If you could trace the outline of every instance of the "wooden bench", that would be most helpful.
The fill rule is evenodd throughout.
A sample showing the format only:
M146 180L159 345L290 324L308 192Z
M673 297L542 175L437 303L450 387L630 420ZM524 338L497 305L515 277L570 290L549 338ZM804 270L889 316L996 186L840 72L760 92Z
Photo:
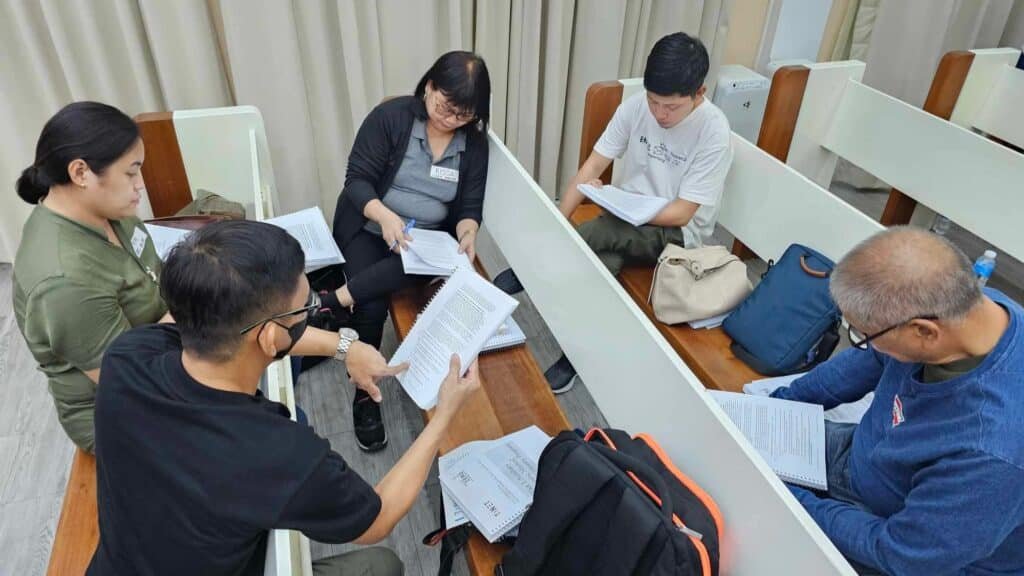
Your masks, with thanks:
M730 349L731 341L722 328L694 329L686 325L667 325L657 320L648 299L653 281L654 268L649 266L626 266L619 275L619 280L630 295L705 386L715 389L731 391L742 391L742 386L752 380L764 377L735 356ZM773 82L757 146L784 163L793 135L804 88L808 75L806 69L788 67L778 70L777 77L786 81ZM623 97L624 87L629 86L637 90L636 80L598 82L588 88L585 101L579 165L583 165ZM572 216L571 221L577 226L600 215L604 210L589 202L581 205ZM733 246L733 253L744 259L754 257L755 253L737 237ZM602 173L602 182L611 183L614 165Z
M96 461L94 456L77 448L68 480L60 516L51 551L47 572L47 576L62 576L74 574L84 574L98 545L99 538L96 469Z
M694 329L686 325L667 325L656 319L652 306L647 302L653 280L654 271L653 267L626 266L619 275L619 280L637 304L651 320L673 348L707 387L726 391L741 391L744 384L764 376L751 369L730 351L731 340L721 328ZM600 215L604 210L593 204L583 204L573 213L572 222L577 226Z
M552 436L570 427L539 367L525 345L483 354L478 358L482 388L462 407L459 416L449 427L441 446L442 455L469 441L498 438L534 424ZM411 288L393 295L391 301L391 317L399 340L404 339L412 328L414 322L436 290L435 286ZM490 576L508 547L488 542L474 530L465 549L468 565L473 574ZM433 411L425 411L424 420L429 421Z

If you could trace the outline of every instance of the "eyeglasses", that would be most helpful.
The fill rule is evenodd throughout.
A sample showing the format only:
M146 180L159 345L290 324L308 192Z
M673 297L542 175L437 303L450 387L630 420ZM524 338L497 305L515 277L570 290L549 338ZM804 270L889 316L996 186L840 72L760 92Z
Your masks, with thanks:
M434 109L437 114L443 118L454 117L458 122L467 123L475 118L475 113L463 111L456 108L449 103L447 101L440 90L434 90Z
M939 320L938 316L934 315L924 315L915 317L896 324L882 330L869 335L857 330L853 326L848 324L848 334L851 344L856 348L863 350L869 349L870 342L885 334L890 332L915 320Z
M253 323L244 328L240 331L240 335L243 335L257 327L269 322L295 315L306 314L306 321L313 318L318 310L321 308L321 302L318 293L311 291L307 300L307 304L297 309L271 316ZM288 327L281 325L287 329Z

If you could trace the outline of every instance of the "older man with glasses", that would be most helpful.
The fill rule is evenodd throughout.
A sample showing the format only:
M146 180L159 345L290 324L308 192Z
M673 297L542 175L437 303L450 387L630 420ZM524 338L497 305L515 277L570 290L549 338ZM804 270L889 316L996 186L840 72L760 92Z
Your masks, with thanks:
M845 556L866 573L909 574L1024 574L1024 326L1021 306L996 290L980 288L967 257L946 239L923 230L900 227L884 231L856 246L837 266L831 278L831 294L850 326L851 347L772 396L823 405L826 409L876 393L873 402L860 424L825 424L829 491L820 494L791 486L793 493Z

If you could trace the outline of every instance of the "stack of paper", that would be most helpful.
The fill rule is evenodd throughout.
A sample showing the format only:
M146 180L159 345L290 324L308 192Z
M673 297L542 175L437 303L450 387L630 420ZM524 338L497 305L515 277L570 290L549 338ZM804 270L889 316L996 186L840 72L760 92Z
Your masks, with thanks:
M474 271L460 267L446 282L427 306L392 358L391 366L410 361L410 368L396 377L416 404L423 410L431 409L436 403L441 383L447 375L452 354L458 354L463 374L479 354L488 340L509 317L518 305L517 301L494 286Z
M187 236L192 231L183 229L162 226L148 223L145 226L154 244L157 254L161 260L166 260L172 248Z
M264 220L265 222L275 225L285 230L299 242L305 255L305 272L310 272L331 265L345 263L344 258L332 236L323 214L319 207L313 207L289 214Z
M822 406L818 405L731 392L708 391L729 417L782 480L820 490L827 490L824 419Z
M704 319L691 321L687 324L694 329L711 329L716 328L722 325L731 312L731 311L719 315Z
M449 276L456 270L462 268L472 270L473 266L466 254L460 254L458 242L449 234L443 231L418 229L413 228L408 232L412 239L408 244L408 248L401 251L401 256L405 274L437 276Z
M597 187L586 184L578 185L578 190L597 204L619 218L635 226L640 226L646 224L668 205L670 199L628 192L611 185Z
M532 503L540 455L552 438L535 426L531 426L496 440L469 442L438 459L439 476L444 506L446 527L450 528L470 522L480 531L489 542L494 542L517 528Z

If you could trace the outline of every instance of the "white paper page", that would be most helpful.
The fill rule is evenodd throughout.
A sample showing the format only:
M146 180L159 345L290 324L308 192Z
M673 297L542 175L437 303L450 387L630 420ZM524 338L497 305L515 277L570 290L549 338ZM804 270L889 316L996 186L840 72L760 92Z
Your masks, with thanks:
M825 438L823 410L820 405L809 404L732 392L708 391L756 449L782 479L807 486L822 489L826 488Z
M441 478L441 482L458 503L465 514L489 541L493 542L518 524L532 502L540 454L551 439L535 425L491 442L483 447L475 447L470 455L456 463Z
M408 248L402 251L403 264L407 273L414 274L426 274L447 275L459 268L472 269L472 264L467 255L458 253L458 243L445 231L413 229L408 232L412 239L408 244ZM425 270L420 273L414 270ZM427 265L422 268L420 263Z
M842 423L859 423L873 402L874 393L870 392L862 398L854 402L842 404L824 412L824 418L830 421ZM744 393L754 395L767 396L780 387L787 387L798 378L806 374L805 373L755 380L743 386Z
M626 221L635 226L640 226L647 223L669 203L668 199L659 197L639 194L628 192L611 185L597 187L586 184L580 184L577 189L591 200L621 219Z
M317 267L322 267L327 265L344 263L345 261L330 232L323 214L319 207L313 207L289 214L265 220L266 222L284 229L300 243L305 254L307 271Z
M145 226L154 244L157 254L161 260L166 260L171 249L188 235L192 231L146 223Z
M454 466L470 455L478 452L482 447L487 445L489 441L474 441L466 443L438 458L438 474L439 480L446 477ZM445 520L445 528L450 529L470 522L465 515L461 508L455 501L442 482L441 487L442 504Z
M704 319L687 322L692 329L708 329L717 327L722 325L731 312L731 311L719 315Z
M517 301L495 287L475 272L459 268L445 284L427 307L391 359L392 366L409 360L410 368L397 377L405 390L421 409L427 410L435 406L440 385L448 371L451 354L458 353L463 373L477 356L485 343L518 305Z

